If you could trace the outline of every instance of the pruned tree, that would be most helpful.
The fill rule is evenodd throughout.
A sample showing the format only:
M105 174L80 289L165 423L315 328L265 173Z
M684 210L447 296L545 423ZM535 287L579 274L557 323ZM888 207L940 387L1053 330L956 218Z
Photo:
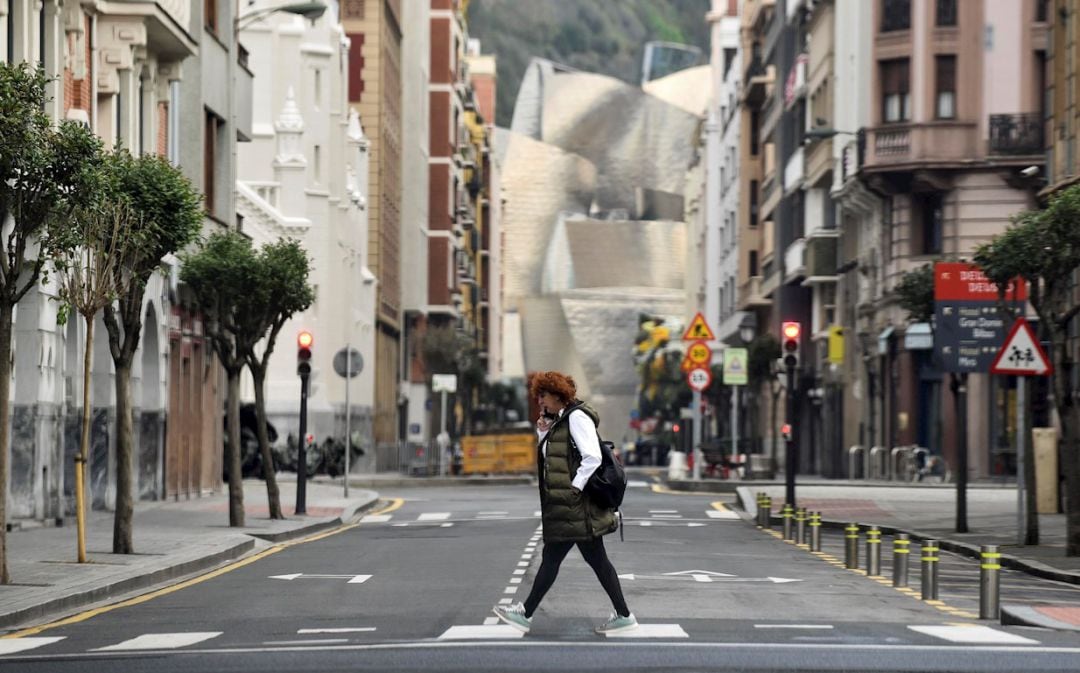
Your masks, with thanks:
M116 467L116 497L112 553L129 554L134 552L132 524L134 505L133 463L134 441L131 377L135 354L140 342L144 315L142 309L146 286L152 275L161 269L164 257L181 251L194 241L200 230L203 218L201 194L182 173L165 158L155 155L134 156L122 149L109 155L106 165L108 176L107 198L126 204L132 214L123 236L138 244L130 247L126 265L114 269L114 287L117 300L104 306L104 321L108 334L110 351L115 369L117 428L115 443Z
M934 266L931 262L903 274L895 289L898 296L900 307L908 313L908 320L912 322L929 322L933 316L935 311L934 288Z
M84 489L86 464L88 459L91 422L91 376L95 319L98 313L116 299L116 278L129 268L135 251L140 245L139 237L128 234L137 228L138 215L125 202L104 196L91 205L76 208L72 216L73 225L64 235L52 237L50 250L58 278L58 297L64 304L57 322L64 323L70 310L82 316L85 326L85 348L83 358L83 393L80 444L76 464L77 556L79 564L86 562Z
M1043 209L1026 211L1014 217L1012 225L1003 233L977 249L974 259L989 279L996 282L1003 297L1009 282L1018 277L1030 283L1029 300L1039 318L1040 330L1050 341L1054 368L1052 378L1055 404L1061 427L1061 453L1066 495L1066 556L1080 556L1080 404L1072 384L1074 363L1069 344L1070 327L1080 311L1080 303L1074 290L1074 278L1080 262L1080 185L1073 185L1054 194ZM1025 464L1027 474L1034 475L1033 461Z
M265 381L270 358L281 329L291 316L308 308L315 299L314 289L309 282L311 267L310 260L298 241L291 239L283 239L266 245L259 250L254 267L255 277L248 279L249 293L243 305L237 308L235 342L251 373L254 380L257 434L268 498L270 519L283 519L273 459L267 431Z
M10 427L11 367L13 318L15 306L40 279L47 255L43 254L51 235L67 226L69 215L91 192L101 153L101 142L84 126L68 120L55 124L45 111L47 99L45 89L49 79L41 69L33 70L25 63L0 63L0 227L4 228L0 241L0 411L0 478L0 583L10 583L6 551L6 513Z
M239 396L240 378L246 363L242 346L237 337L240 320L239 315L249 298L251 280L258 275L256 259L249 240L237 232L228 231L213 233L196 251L182 256L181 279L192 291L195 305L205 318L205 331L213 349L227 375L226 427L225 462L229 487L229 526L240 527L244 525L243 489L241 463Z

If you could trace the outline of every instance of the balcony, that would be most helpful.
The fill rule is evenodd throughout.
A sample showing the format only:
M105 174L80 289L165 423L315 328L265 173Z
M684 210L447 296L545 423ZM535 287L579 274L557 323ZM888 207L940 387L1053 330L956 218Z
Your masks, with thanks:
M1044 134L1044 121L1041 113L1023 113L1019 114L992 114L989 118L989 155L1041 155L1045 149Z
M808 240L805 255L806 278L802 284L811 285L838 281L837 273L838 247L839 239L837 235L831 236L817 236Z
M789 158L786 164L784 171L783 192L787 195L802 188L805 174L805 155L803 146L799 146Z
M773 74L774 70L772 66L764 66L761 61L760 56L755 56L751 61L744 74L744 81L743 98L747 105L753 108L757 108L763 103L774 80Z
M806 275L806 239L800 238L788 245L784 253L785 270L784 279L785 283L793 281Z
M977 125L973 122L948 121L922 124L893 124L866 129L866 152L864 169L870 172L905 170L924 164L967 164L981 156Z
M744 310L756 307L767 307L772 304L772 300L765 295L762 290L764 280L762 276L752 276L744 283L739 287L738 304L740 310Z
M855 140L850 141L844 145L841 158L841 181L844 182L848 179L854 177L864 164L865 160L865 152L866 134L864 130L860 130L856 135Z

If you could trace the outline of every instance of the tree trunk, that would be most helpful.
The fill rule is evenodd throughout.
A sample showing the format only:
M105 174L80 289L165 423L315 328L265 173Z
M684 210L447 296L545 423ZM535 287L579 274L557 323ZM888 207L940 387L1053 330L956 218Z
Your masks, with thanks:
M113 554L134 554L132 530L133 506L133 415L131 395L131 367L129 363L115 363L115 380L117 423L117 433L115 445L117 475L113 539Z
M93 345L94 315L84 316L86 327L86 334L83 369L83 397L82 420L79 455L76 467L76 474L77 486L76 490L77 508L80 513L77 528L77 559L79 563L87 562L85 550L85 508L86 468L88 459L91 421L91 380Z
M266 371L263 365L249 367L254 378L257 434L262 462L262 470L267 492L270 519L284 519L281 508L279 490L276 480L276 468L270 448L266 420L265 392L264 388Z
M8 470L8 447L10 435L10 412L11 348L13 317L13 306L5 301L0 303L0 584L10 584L6 553L6 513Z
M243 501L243 487L241 466L239 404L240 374L243 368L227 368L228 383L227 388L227 426L228 440L226 444L226 462L229 486L229 519L231 527L243 527L245 516Z
M1055 402L1061 426L1061 466L1065 481L1066 505L1066 556L1080 556L1080 456L1077 451L1077 434L1080 430L1080 412L1074 400L1070 382L1071 372L1071 363L1068 355L1067 335L1064 328L1053 324L1051 332L1054 366L1053 381Z

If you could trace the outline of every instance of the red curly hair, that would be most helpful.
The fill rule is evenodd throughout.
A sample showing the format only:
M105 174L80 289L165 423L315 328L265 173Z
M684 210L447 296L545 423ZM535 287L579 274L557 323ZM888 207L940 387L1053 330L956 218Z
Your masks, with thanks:
M530 397L534 399L544 392L549 393L559 398L565 404L572 402L576 397L576 385L572 377L556 371L547 371L545 372L531 372L528 376L527 380Z

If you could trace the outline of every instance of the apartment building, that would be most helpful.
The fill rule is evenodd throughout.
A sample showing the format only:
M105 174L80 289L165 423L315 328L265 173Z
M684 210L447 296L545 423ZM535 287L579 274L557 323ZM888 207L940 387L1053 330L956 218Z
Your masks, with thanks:
M357 112L348 105L349 43L334 10L315 20L277 12L244 24L239 36L248 53L248 67L261 82L254 94L252 140L240 146L236 202L245 232L257 246L289 236L300 241L312 261L311 283L316 289L316 299L308 309L293 316L281 329L265 381L268 418L281 437L298 436L300 387L296 371L295 338L302 329L313 333L312 374L307 404L309 430L320 444L329 437L344 441L346 398L351 409L350 430L363 446L371 446L375 350L375 275L367 268L369 145ZM363 366L346 391L346 380L334 372L333 359L345 347L355 349ZM251 386L245 384L244 401L254 401ZM365 452L364 459L373 459L373 452Z
M401 436L400 419L405 417L406 396L400 391L402 311L401 207L403 194L401 177L402 159L402 4L400 0L345 0L341 5L341 19L350 43L348 100L359 112L361 125L370 144L370 170L367 196L369 225L368 266L376 278L377 301L375 339L374 439L377 444L395 443Z
M39 65L55 79L48 114L85 123L109 146L119 144L133 152L167 155L205 194L207 228L234 226L232 145L248 131L236 123L239 111L250 105L251 77L243 66L234 36L234 7L209 0L205 3L137 1L99 5L12 0L0 8L0 58ZM136 355L132 381L136 446L132 476L136 497L195 496L221 488L223 378L203 337L201 316L184 307L184 291L178 282L178 260L165 259L167 273L153 276L144 297L142 340ZM74 511L74 455L78 452L83 380L81 359L86 337L81 320L57 325L56 285L45 283L27 295L17 308L12 419L10 517L48 520ZM104 323L97 321L91 383L92 419L88 498L95 509L112 507L116 488L114 379Z

